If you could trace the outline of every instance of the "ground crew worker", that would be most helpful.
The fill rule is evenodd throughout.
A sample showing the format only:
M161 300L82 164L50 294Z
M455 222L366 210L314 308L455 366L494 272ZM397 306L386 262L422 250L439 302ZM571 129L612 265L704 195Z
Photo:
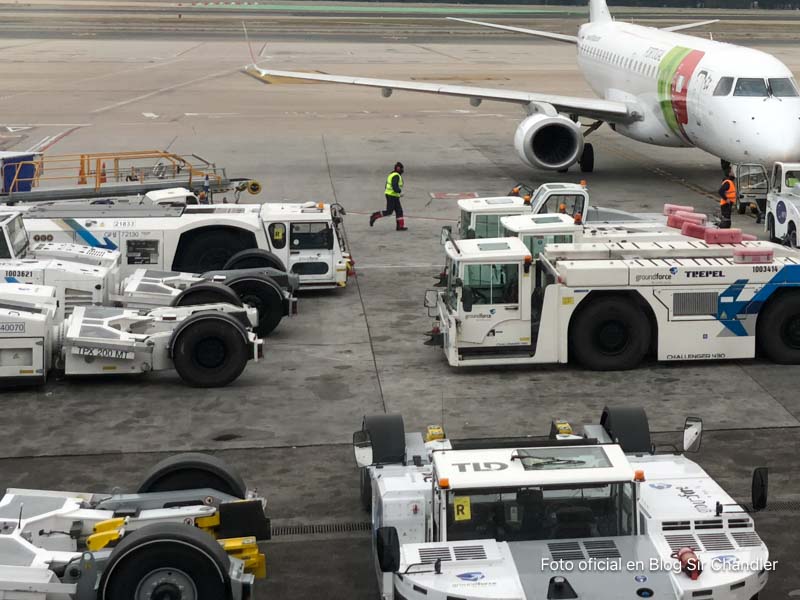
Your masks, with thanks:
M402 193L403 181L402 176L404 168L402 163L397 162L392 172L387 177L385 189L386 210L372 213L369 220L370 226L374 226L375 221L382 217L388 216L394 212L396 219L396 231L407 231L404 221L402 206L400 200Z
M736 203L737 193L735 178L731 170L728 176L723 182L718 191L720 198L720 205L721 221L719 227L722 229L730 229L732 224L731 220L733 207Z

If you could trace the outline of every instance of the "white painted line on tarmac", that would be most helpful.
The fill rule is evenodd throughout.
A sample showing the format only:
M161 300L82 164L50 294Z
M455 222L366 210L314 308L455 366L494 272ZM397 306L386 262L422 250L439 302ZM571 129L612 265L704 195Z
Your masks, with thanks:
M101 107L91 111L92 114L97 114L118 108L161 94L204 81L239 72L241 68L237 67L238 68L221 71L183 82L160 88L151 92Z

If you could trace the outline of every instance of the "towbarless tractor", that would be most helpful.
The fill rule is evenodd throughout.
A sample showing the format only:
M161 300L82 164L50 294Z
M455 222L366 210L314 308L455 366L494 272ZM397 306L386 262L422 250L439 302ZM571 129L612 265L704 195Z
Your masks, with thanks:
M447 259L447 287L426 292L425 305L435 320L431 342L442 345L449 364L454 367L577 362L590 370L620 370L636 368L649 353L664 361L737 359L753 358L758 352L777 363L800 364L800 255L794 250L763 241L742 241L742 232L692 226L698 238L668 241L556 244L546 245L536 259L521 238L450 240L444 246Z

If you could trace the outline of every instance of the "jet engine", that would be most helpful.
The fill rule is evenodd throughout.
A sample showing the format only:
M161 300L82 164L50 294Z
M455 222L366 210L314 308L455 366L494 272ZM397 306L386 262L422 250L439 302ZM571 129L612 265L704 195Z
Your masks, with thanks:
M518 154L522 160L533 167L550 170L556 170L565 169L577 162L581 157L584 147L584 139L580 125L563 116L550 116L543 114L535 114L522 121L516 130L514 144Z

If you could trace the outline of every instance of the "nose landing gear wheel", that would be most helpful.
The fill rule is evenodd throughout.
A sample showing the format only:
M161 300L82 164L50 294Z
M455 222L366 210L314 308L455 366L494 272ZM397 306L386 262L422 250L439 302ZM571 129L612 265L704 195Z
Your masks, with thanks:
M163 522L146 526L125 536L113 550L100 579L98 590L98 600L231 600L230 559L220 545L208 534L193 527L178 523Z

